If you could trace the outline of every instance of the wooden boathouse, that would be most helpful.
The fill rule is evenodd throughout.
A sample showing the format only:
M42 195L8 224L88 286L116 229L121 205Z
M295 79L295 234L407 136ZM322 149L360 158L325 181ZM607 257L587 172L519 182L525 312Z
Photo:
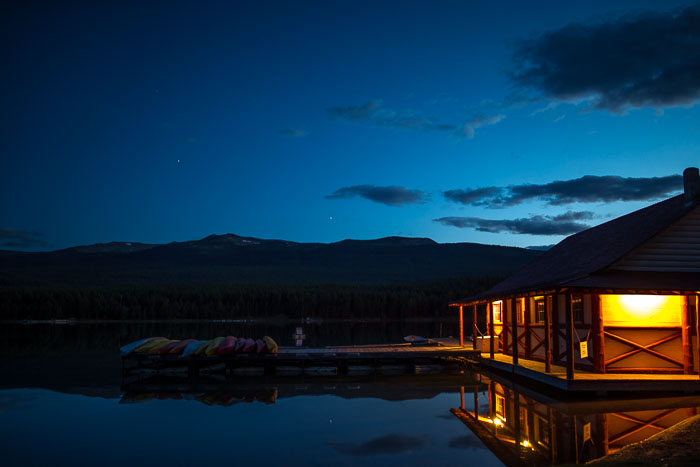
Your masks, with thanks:
M458 309L461 325L465 308L472 313L473 349L477 351L478 341L483 342L482 365L505 369L568 389L574 388L573 380L629 382L647 380L662 381L695 379L694 387L700 390L699 369L700 359L698 305L700 290L700 176L697 168L688 168L683 173L684 193L568 237L518 272L482 294L449 303ZM487 328L483 334L477 326L477 313L486 313ZM464 346L463 325L460 330L460 343ZM565 374L548 379L560 370Z

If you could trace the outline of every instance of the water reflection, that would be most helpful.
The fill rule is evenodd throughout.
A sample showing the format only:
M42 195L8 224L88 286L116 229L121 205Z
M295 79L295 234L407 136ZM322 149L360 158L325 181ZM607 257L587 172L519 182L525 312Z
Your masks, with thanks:
M492 374L412 375L229 377L213 374L198 377L157 375L124 381L118 350L119 344L150 335L205 338L225 334L288 335L286 345L292 345L296 324L172 323L0 326L0 435L0 457L5 465L192 465L206 462L261 462L288 465L482 465L542 465L585 462L649 437L698 412L700 397L562 401ZM313 345L385 343L398 341L406 334L438 335L439 329L435 323L316 323L303 326Z
M507 380L494 375L479 375L479 383L465 386L461 389L460 408L451 410L505 465L543 465L581 463L616 452L625 446L644 440L680 422L697 414L700 407L700 396L662 397L653 397L642 399L581 400L564 402L555 400L550 395L538 393L526 387L518 386Z

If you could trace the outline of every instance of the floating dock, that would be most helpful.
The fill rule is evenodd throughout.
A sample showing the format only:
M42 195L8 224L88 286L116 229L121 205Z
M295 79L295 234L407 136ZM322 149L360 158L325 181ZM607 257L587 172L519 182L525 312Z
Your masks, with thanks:
M315 375L362 374L375 373L388 374L411 373L427 373L439 371L448 366L457 367L464 362L466 357L476 358L479 352L469 348L461 347L452 339L431 339L429 345L401 344L348 346L339 346L320 348L288 347L280 347L277 353L272 354L238 353L226 355L198 356L183 358L176 355L154 355L131 353L122 357L123 376L136 375L142 372L166 372L187 370L189 377L196 377L201 372L215 372L230 375L248 376L263 375L283 375L296 376L300 374Z
M513 364L513 356L495 353L492 360L489 353L477 352L469 356L465 356L465 360L481 371L491 371L507 376L511 379L518 378L528 384L533 384L545 388L574 393L594 393L601 396L616 392L659 392L700 393L700 377L696 374L687 374L607 373L603 374L582 370L576 370L572 379L568 379L566 367L551 365L550 371L546 372L546 366L544 362L529 359L519 358L518 364Z

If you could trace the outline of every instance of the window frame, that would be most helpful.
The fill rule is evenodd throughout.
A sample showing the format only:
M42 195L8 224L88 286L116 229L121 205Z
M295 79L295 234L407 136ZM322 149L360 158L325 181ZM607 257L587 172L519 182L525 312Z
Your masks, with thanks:
M493 311L494 323L502 324L503 322L503 301L496 301L491 303L491 304Z
M580 324L584 323L584 304L583 295L572 295L571 299L572 315L572 319L574 323Z
M535 297L534 302L535 320L536 324L545 324L546 306L546 297ZM540 310L537 305L542 304L542 309Z

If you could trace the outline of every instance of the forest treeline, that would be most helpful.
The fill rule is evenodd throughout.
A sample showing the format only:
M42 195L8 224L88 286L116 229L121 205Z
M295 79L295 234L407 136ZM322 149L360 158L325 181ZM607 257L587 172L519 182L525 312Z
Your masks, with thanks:
M233 319L290 318L381 320L396 320L418 318L452 318L456 315L449 311L447 304L451 301L480 293L496 283L500 278L452 279L426 283L369 286L332 284L324 285L268 285L246 284L72 287L65 286L27 287L9 287L0 289L0 320L86 319L91 320L201 319Z

